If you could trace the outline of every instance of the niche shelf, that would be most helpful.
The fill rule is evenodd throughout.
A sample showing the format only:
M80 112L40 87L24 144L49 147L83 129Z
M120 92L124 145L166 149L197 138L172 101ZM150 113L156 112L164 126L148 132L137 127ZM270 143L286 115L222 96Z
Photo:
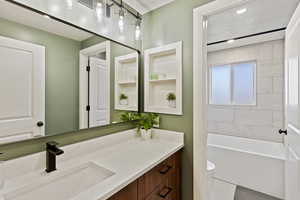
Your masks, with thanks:
M134 111L138 111L138 53L127 54L129 55L120 56L115 58L115 109L118 110ZM124 101L120 100L120 97L123 93L126 97L127 95L127 100Z
M145 70L144 74L145 86L144 84L145 94L144 103L146 112L150 112L167 114L182 115L182 50L182 41L174 43L164 46L145 50L144 55L144 62ZM167 100L167 96L171 93L176 95L176 100L171 102Z

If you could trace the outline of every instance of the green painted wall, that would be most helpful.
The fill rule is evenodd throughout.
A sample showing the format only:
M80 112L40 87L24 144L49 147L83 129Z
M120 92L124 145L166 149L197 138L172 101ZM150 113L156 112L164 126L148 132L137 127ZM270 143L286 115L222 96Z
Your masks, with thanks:
M193 123L193 78L193 31L193 8L197 7L205 3L207 3L211 0L177 0L172 3L151 12L143 16L143 49L151 48L179 41L183 41L183 116L167 115L161 115L161 128L171 130L185 132L185 146L183 155L182 184L182 200L192 200L193 194L193 183L192 185L193 177Z
M0 19L0 35L41 45L45 47L46 51L46 102L45 111L46 124L45 122L46 135L50 135L78 130L79 114L78 110L79 104L79 83L78 85L79 77L78 69L79 63L79 58L80 42L43 31L20 24L2 19Z

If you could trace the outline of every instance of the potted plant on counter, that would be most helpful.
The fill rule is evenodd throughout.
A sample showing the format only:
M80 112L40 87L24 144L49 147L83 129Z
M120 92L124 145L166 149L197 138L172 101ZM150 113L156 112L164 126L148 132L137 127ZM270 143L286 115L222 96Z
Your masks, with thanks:
M130 112L126 112L121 115L121 119L123 122L127 122L130 121L136 125L138 135L140 132L141 137L145 140L147 140L151 138L152 136L152 129L154 126L159 124L159 115L154 113L146 113Z
M156 125L158 124L158 114L152 113L141 113L139 117L138 122L137 121L138 126L137 127L139 131L140 129L141 135L141 136L144 140L148 140L152 138L152 128Z
M127 96L123 93L121 93L119 98L120 100L120 105L128 105L128 96Z
M176 95L175 94L171 92L172 93L168 93L167 98L169 105L170 108L176 108Z

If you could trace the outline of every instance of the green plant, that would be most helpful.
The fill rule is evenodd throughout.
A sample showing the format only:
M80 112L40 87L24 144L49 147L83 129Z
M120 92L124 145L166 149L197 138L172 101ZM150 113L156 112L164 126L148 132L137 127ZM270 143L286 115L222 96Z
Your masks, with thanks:
M141 128L142 129L148 130L152 128L153 128L153 126L158 124L159 123L158 120L159 115L155 113L144 113L130 112L126 112L121 115L121 120L124 122L130 121L135 124L139 132Z
M138 130L143 129L148 130L152 128L153 128L153 126L158 124L158 114L152 113L141 113L138 118L139 118L137 124L137 126Z
M130 121L134 121L138 119L139 119L139 113L135 112L125 112L123 113L122 113L120 117L121 121L125 122Z
M167 98L168 101L172 101L176 100L176 95L173 93L168 93Z
M127 97L124 93L121 93L120 96L120 100L127 100L128 99L128 95Z

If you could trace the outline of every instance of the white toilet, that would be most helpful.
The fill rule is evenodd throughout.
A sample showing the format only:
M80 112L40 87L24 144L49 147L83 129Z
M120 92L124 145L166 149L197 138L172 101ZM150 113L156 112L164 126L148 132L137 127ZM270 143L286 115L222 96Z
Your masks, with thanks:
M209 161L207 161L207 166L208 182L208 200L213 200L212 197L213 190L215 179L214 180L215 168L215 164Z
M236 188L236 185L234 185L228 182L226 182L220 179L216 179L215 176L216 167L215 164L209 161L207 161L207 165L208 181L208 200L234 200L234 196Z

